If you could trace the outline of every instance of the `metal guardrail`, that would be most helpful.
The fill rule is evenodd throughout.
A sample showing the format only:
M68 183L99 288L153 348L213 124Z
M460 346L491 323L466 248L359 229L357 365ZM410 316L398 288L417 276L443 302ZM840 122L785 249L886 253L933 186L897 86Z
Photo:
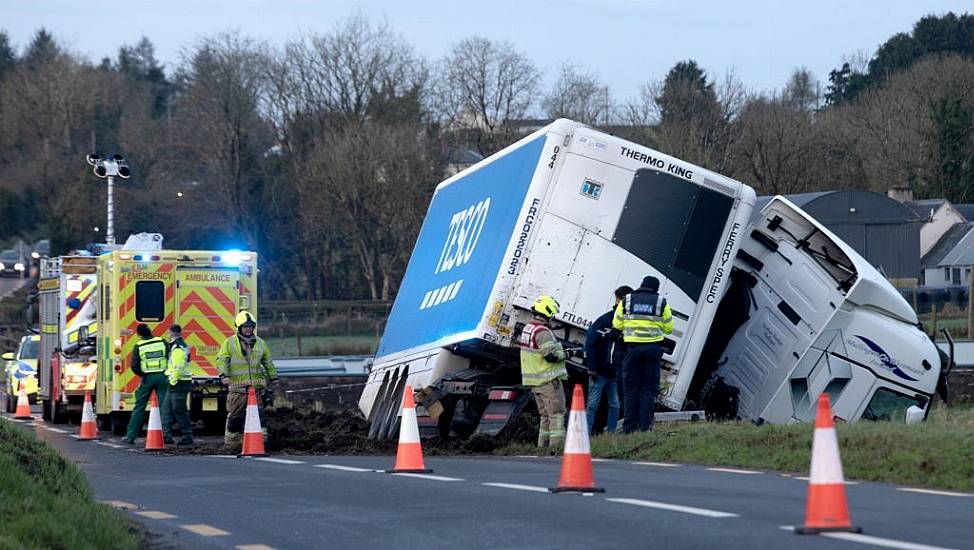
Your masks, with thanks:
M290 357L275 358L274 363L277 368L279 376L288 378L368 375L373 362L373 357L368 355L349 355L347 356Z

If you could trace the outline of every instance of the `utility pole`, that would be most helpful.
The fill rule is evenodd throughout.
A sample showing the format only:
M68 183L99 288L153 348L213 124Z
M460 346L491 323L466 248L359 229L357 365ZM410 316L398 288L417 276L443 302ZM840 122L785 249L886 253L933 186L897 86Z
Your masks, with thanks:
M97 154L89 154L86 158L87 162L93 167L93 171L96 176L103 179L107 179L107 212L106 243L109 245L115 245L114 224L114 177L118 176L123 179L128 179L131 174L130 170L121 154L115 154L103 159Z

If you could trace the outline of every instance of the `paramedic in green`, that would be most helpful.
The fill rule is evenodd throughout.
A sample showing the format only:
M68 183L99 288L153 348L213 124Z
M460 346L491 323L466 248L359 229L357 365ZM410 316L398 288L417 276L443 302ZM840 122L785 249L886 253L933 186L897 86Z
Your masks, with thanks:
M160 403L165 401L169 388L169 383L165 374L168 363L169 351L169 346L162 338L153 336L150 327L145 324L139 324L135 330L140 340L133 349L131 363L131 370L142 379L135 393L135 402L127 429L127 433L123 441L129 444L134 444L135 439L139 434L143 425L146 407L154 390Z
M262 428L266 438L266 424L264 416L264 390L272 391L278 375L272 360L269 349L264 340L255 334L256 320L249 311L240 311L233 320L238 332L224 341L217 354L216 365L222 383L229 387L226 404L227 414L224 443L228 446L235 446L241 443L245 426L248 392L248 387L253 386L257 397L258 412Z
M192 390L192 374L188 347L182 337L180 325L174 324L169 328L170 344L170 354L167 368L165 372L170 386L167 396L162 406L162 424L165 444L173 444L172 428L173 422L178 422L182 436L178 445L193 445L192 425L189 412L187 408L187 394Z

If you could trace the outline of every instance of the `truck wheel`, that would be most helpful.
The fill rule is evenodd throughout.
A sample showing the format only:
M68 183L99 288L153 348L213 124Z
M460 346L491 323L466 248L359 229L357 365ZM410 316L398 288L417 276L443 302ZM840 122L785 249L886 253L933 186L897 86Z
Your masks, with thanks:
M50 423L59 424L67 422L68 418L65 410L59 402L53 400L48 402L50 406Z
M112 428L111 416L107 414L97 414L96 417L96 425L98 431L110 431Z

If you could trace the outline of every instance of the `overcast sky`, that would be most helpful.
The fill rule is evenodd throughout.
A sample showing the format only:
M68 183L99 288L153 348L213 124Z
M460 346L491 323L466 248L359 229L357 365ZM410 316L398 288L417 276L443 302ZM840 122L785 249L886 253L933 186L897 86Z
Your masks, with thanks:
M0 26L21 50L39 27L46 27L71 48L95 60L115 55L120 44L136 43L144 34L156 45L157 57L171 69L180 60L180 51L200 37L233 28L277 46L305 32L327 31L339 20L360 11L375 22L385 20L423 55L436 59L459 39L477 34L510 41L543 69L549 84L564 61L590 69L608 84L617 100L636 96L642 82L660 79L678 60L694 59L716 79L730 69L752 90L780 88L796 66L808 67L825 86L829 70L840 66L843 58L862 52L869 55L893 33L910 31L914 23L923 15L974 11L974 0L778 0L670 0L648 1L616 0L487 0L363 0L358 2L329 0L115 0L0 0Z

